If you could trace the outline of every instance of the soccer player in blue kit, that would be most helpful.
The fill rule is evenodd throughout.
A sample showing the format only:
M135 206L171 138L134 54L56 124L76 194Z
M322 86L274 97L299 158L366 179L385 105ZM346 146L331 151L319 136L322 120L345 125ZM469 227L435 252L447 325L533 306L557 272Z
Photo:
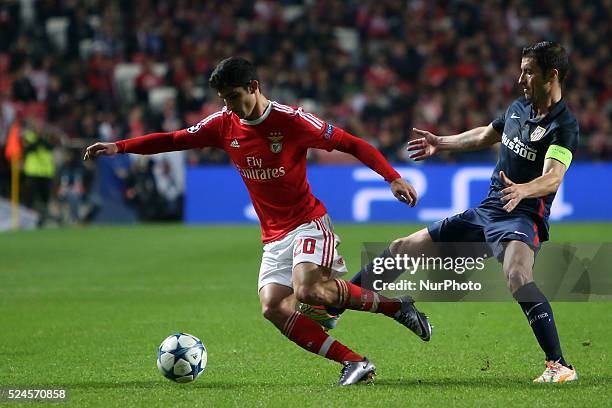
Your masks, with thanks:
M546 41L523 49L518 82L524 95L513 102L503 114L487 126L478 127L453 136L438 136L426 131L413 129L420 138L410 141L408 148L414 160L423 160L441 151L471 151L486 148L501 142L498 161L492 176L488 195L479 206L437 222L409 236L395 240L380 257L393 257L406 254L418 256L433 252L436 243L453 242L483 242L502 264L509 289L525 314L536 338L545 355L547 369L533 382L566 382L578 379L576 371L563 357L550 303L532 279L535 256L542 243L549 238L549 219L551 205L578 144L579 130L577 121L562 97L562 85L569 66L567 53L560 44ZM363 276L372 273L373 263L369 263L351 281L361 286ZM388 270L385 278L392 281L404 271ZM344 310L327 307L334 320Z

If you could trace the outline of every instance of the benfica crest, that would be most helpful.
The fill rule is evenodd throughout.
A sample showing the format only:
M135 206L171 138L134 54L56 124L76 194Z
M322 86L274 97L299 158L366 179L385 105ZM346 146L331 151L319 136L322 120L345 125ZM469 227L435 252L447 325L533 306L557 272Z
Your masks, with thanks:
M273 153L277 153L281 152L282 148L282 140L284 136L282 136L281 132L270 132L270 136L268 138L270 142L270 149Z
M530 137L530 141L534 142L539 140L542 139L546 132L546 129L542 127L538 126L537 126L535 130L531 133Z

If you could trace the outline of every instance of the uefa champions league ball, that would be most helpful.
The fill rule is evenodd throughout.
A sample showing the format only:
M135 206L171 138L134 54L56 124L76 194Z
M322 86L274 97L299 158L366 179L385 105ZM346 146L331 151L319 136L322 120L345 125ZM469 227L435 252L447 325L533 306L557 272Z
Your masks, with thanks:
M166 338L161 344L158 350L157 359L157 366L159 370L166 378L179 383L187 383L195 380L203 373L207 363L207 351L201 340L192 335L185 333L176 333Z

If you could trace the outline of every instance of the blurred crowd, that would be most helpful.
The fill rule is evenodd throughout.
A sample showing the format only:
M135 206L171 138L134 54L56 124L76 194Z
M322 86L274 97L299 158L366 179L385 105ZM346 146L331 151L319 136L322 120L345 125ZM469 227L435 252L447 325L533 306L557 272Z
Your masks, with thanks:
M391 162L410 163L404 150L413 126L445 135L488 124L519 94L517 86L521 47L543 40L557 40L569 50L572 63L563 94L581 123L581 139L577 160L608 160L612 158L612 67L610 53L612 0L540 0L444 1L358 0L206 0L12 0L0 2L0 150L4 150L13 124L19 121L24 154L46 155L32 176L23 168L25 202L30 204L53 197L65 204L62 219L81 220L90 216L95 207L89 195L95 170L79 160L83 147L96 140L112 141L156 131L173 131L190 125L220 108L222 102L207 86L208 77L217 62L231 55L242 55L256 62L265 95L283 103L300 105L375 145ZM145 164L138 162L123 176L127 181L151 176L154 193L162 197L167 183L181 185L182 180L171 181L177 164L227 163L227 156L218 150L193 151ZM495 150L442 156L441 161L494 161ZM324 164L351 161L343 154L314 152L310 159ZM8 195L9 165L3 151L0 160L0 195ZM32 177L48 186L49 193L37 198L28 193ZM166 178L161 183L156 174Z

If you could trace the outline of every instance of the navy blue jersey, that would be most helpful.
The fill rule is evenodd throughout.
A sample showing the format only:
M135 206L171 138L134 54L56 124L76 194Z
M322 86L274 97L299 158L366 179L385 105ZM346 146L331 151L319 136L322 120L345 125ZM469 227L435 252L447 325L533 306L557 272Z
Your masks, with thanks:
M502 142L496 167L491 178L491 184L488 197L483 201L482 206L496 206L503 205L499 199L501 195L500 191L505 187L500 178L499 172L503 170L510 180L516 183L527 183L542 175L545 158L551 145L559 146L563 151L574 153L578 144L579 132L578 122L562 98L544 117L535 119L535 113L532 104L522 97L513 102L503 114L492 122L494 129L502 135ZM540 198L523 199L513 211L530 214L543 230L539 231L542 240L548 240L548 217L555 194L551 193L547 196Z

